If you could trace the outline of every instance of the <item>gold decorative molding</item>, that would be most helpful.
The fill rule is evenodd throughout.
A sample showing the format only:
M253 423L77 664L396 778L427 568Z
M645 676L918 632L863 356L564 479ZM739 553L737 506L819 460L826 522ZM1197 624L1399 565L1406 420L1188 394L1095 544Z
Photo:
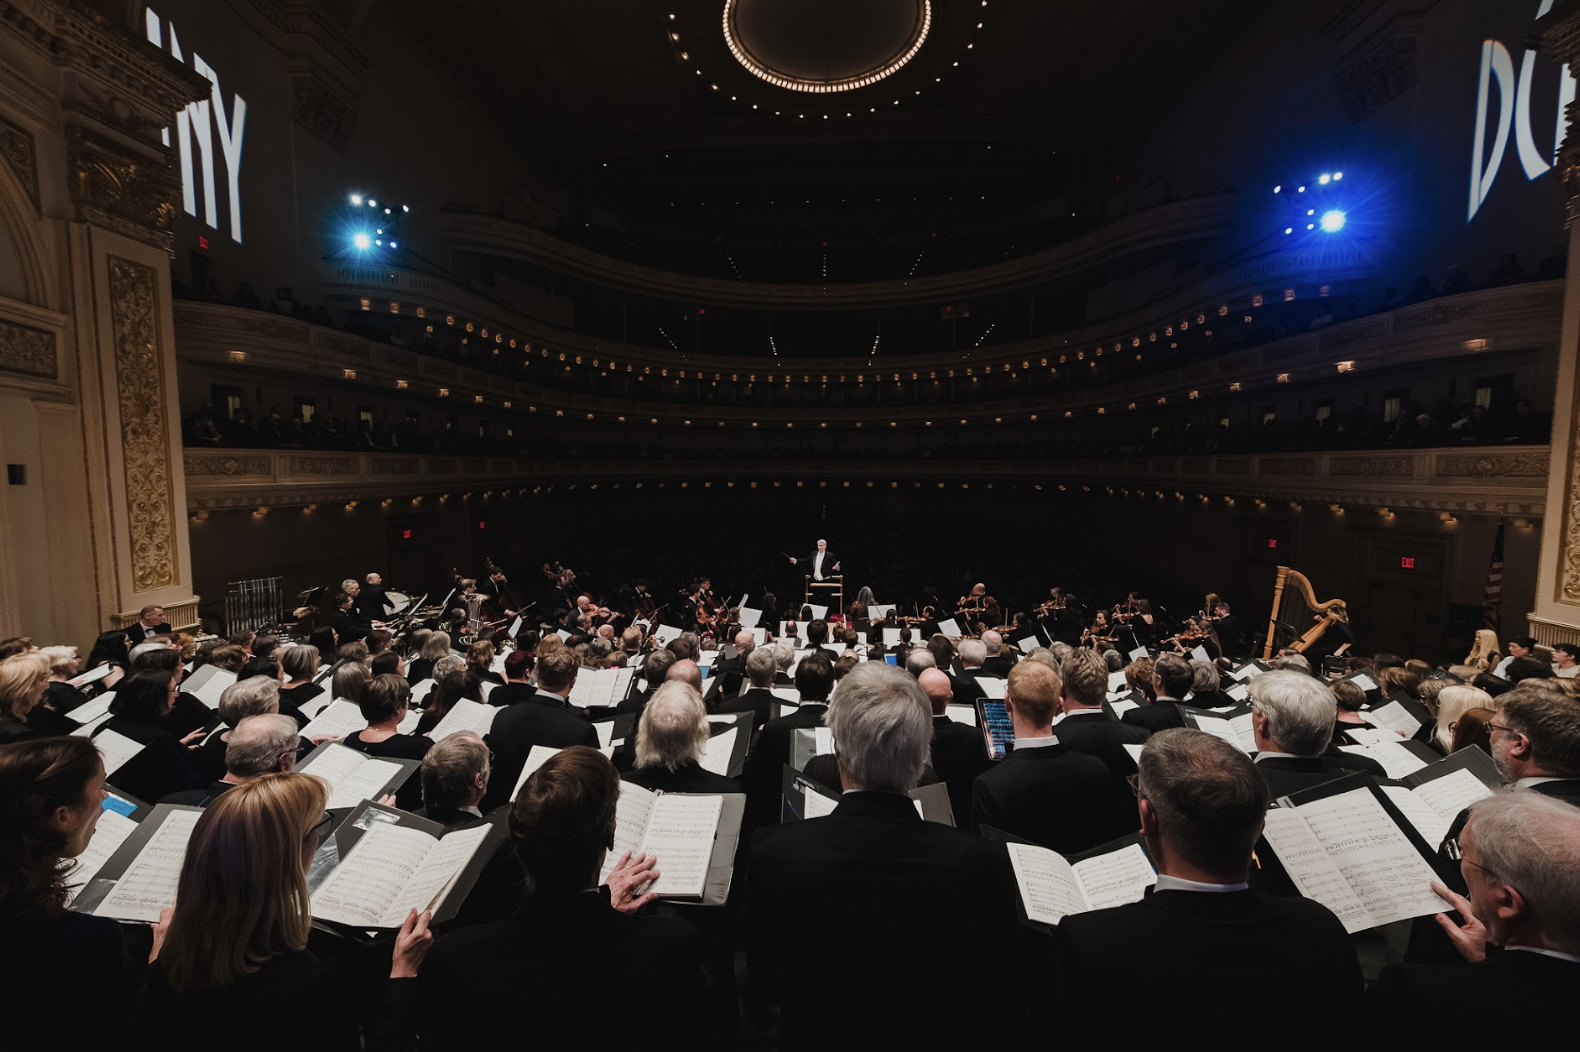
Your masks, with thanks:
M0 319L0 370L54 380L58 378L57 348L56 335L52 332Z
M70 193L78 220L104 227L169 252L173 243L172 231L180 185L166 168L112 140L75 125L67 128L67 155Z
M1549 474L1550 456L1546 454L1442 454L1437 457L1435 473L1439 476L1487 479L1510 477L1545 477Z
M1408 456L1358 456L1356 457L1331 457L1329 464L1329 473L1333 475L1357 475L1371 477L1413 477L1413 459Z
M36 145L33 132L0 115L0 156L3 156L27 191L36 213L41 210L37 166Z
M269 456L226 456L219 458L185 455L184 460L184 469L188 476L199 475L234 476L255 474L264 475L271 473L271 462Z
M292 474L335 475L346 474L358 474L359 467L357 459L321 456L289 456L284 458L285 471Z
M375 473L388 474L414 474L418 473L419 463L415 458L394 456L392 457L374 457L370 459L370 470Z
M1314 475L1317 471L1316 457L1264 457L1259 459L1258 474Z
M198 609L201 597L194 596L191 600L165 604L165 622L177 631L187 631L201 628L201 620ZM126 611L110 614L111 628L116 629L128 628L140 619L141 609L133 611Z
M110 255L108 259L110 308L121 429L133 586L138 593L179 584L171 457L163 360L159 344L157 319L158 273L152 267Z

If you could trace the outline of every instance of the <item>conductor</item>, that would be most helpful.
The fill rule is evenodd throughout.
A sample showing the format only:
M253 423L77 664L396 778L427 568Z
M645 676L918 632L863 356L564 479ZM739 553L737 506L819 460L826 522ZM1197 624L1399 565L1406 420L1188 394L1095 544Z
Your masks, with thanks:
M823 581L839 573L840 567L839 561L827 548L827 542L823 539L818 539L816 547L816 551L810 556L801 561L791 556L790 561L792 565L797 565L802 561L807 562L810 568L810 575L814 581Z

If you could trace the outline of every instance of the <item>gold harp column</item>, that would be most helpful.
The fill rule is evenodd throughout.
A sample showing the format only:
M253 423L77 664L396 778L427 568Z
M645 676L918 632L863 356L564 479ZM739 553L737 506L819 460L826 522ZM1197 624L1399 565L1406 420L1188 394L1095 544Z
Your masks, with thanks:
M60 222L69 328L64 349L75 375L79 433L69 437L82 452L78 478L86 522L60 521L57 529L77 546L74 588L50 595L49 603L73 605L69 617L100 629L130 624L143 604L162 604L169 624L181 628L198 623L189 550L170 283L171 231L181 192L160 134L187 102L209 97L210 83L142 39L140 6L97 0L57 0L8 5L24 40L46 53L56 71L67 209Z
M1580 370L1580 226L1580 130L1580 105L1573 101L1567 106L1568 130L1554 166L1555 176L1562 180L1567 200L1566 221L1570 265L1567 269L1556 376L1548 492L1539 562L1535 610L1529 616L1530 632L1543 643L1580 642L1580 432ZM1580 70L1580 0L1563 0L1535 24L1529 43L1574 70Z

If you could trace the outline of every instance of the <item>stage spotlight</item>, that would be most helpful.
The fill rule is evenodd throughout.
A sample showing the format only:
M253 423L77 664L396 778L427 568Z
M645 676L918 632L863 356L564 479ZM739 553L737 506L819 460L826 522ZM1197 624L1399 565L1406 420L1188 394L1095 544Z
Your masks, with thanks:
M349 203L354 206L361 206L363 202L363 197L359 194L354 193L349 196Z
M1278 185L1273 188L1273 193L1276 194L1280 193L1282 189L1282 185Z
M360 251L368 251L372 246L372 241L369 235L364 232L357 232L352 237L352 243L355 248Z
M1342 180L1343 176L1343 172L1336 172L1332 174L1335 181Z
M1287 235L1293 233L1293 228L1288 226L1284 232Z
M371 198L367 200L367 205L370 207L377 207L377 201Z
M394 248L398 247L397 242L393 240L389 242L389 247Z
M1331 181L1332 177L1330 173L1324 173L1319 176L1318 181L1319 185L1328 185Z
M1321 225L1323 230L1330 233L1336 232L1343 228L1347 218L1343 211L1335 209L1325 212L1321 219Z

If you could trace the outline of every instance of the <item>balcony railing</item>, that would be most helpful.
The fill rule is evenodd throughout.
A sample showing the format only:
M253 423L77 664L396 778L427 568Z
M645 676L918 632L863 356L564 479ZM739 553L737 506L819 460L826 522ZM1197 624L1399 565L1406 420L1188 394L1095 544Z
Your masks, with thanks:
M525 494L538 487L634 483L723 489L754 483L830 488L959 485L1023 485L1105 492L1164 503L1241 499L1361 508L1491 514L1537 519L1544 513L1550 450L1545 446L1512 447L1212 456L997 460L871 460L847 462L776 460L745 463L651 459L572 459L291 451L187 449L184 456L189 510L284 506L474 493Z

